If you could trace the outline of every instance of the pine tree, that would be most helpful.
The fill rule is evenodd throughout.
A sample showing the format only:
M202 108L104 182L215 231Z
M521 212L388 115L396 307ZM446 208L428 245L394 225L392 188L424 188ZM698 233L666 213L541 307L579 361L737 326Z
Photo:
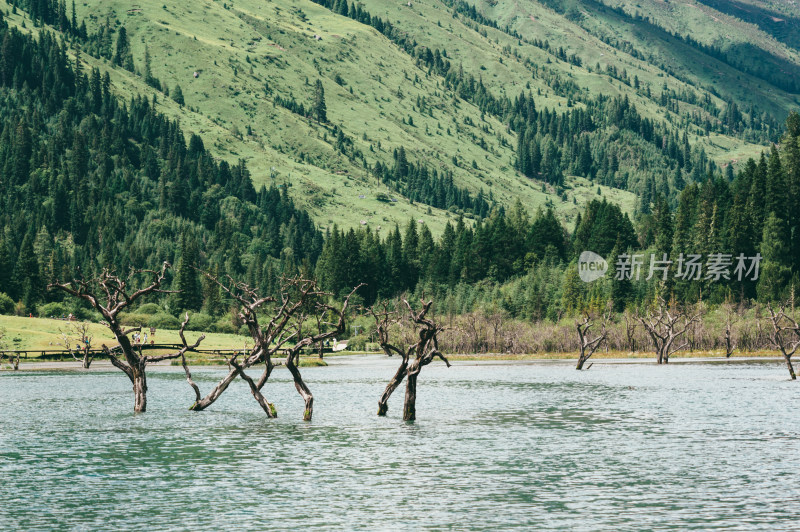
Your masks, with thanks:
M171 94L172 99L182 107L185 105L184 95L181 88L179 84L177 84Z
M404 284L412 291L418 282L420 264L417 252L418 252L419 238L417 230L417 224L412 217L408 222L403 241L403 261L406 267Z
M27 182L30 168L30 161L32 154L32 147L33 143L30 131L25 121L20 121L17 127L15 137L13 148L14 182L20 185Z
M665 197L659 195L656 199L654 213L655 244L659 253L665 253L669 255L672 247L673 231L672 215Z
M6 240L0 233L0 293L10 294L12 290L14 263L12 255L12 251L8 245Z
M791 242L792 266L794 272L800 272L800 115L793 111L786 120L787 132L783 139L781 156L786 182L787 192L784 202L785 213L789 227Z
M542 155L539 144L534 138L529 144L530 148L529 163L529 175L533 177L537 176L541 170Z
M621 241L619 238L611 253L606 259L609 266L609 270L606 276L610 278L610 297L613 302L614 309L617 313L624 311L632 295L633 291L631 280L626 278L618 279L615 272L616 268L616 262L619 256L628 251L622 245Z
M35 239L35 234L29 231L25 236L15 263L14 276L14 288L9 295L13 298L22 300L28 312L33 312L35 304L41 300L41 296L43 292L43 283L39 273L39 265L33 247L33 243Z
M777 217L785 218L784 208L787 193L787 188L780 156L774 144L771 149L767 169L767 186L765 202L765 208L767 213L774 213Z
M317 79L315 84L313 106L313 117L320 123L327 123L327 111L325 99L324 88L320 79Z
M580 147L578 162L578 172L583 176L589 176L592 165L592 156L589 142L588 135L583 135Z
M683 177L683 174L680 168L676 166L676 169L673 178L673 186L675 191L682 191L685 186L685 181Z
M127 60L130 54L129 47L129 43L126 30L124 26L121 26L118 33L115 52L112 61L114 65L126 67Z
M144 66L143 75L146 84L158 90L160 89L161 84L159 80L153 75L151 65L151 57L149 51L149 47L145 43Z
M181 238L181 251L180 258L178 263L176 281L176 289L179 291L176 295L176 307L182 311L187 310L196 311L200 310L203 304L203 290L197 272L194 268L198 266L198 248L193 236L184 232Z
M785 299L788 294L789 282L791 278L791 270L788 263L789 253L785 222L770 212L764 225L762 240L760 251L762 258L757 288L758 297L762 302L781 301Z
M580 279L576 263L571 263L565 272L562 284L562 293L561 304L568 316L582 310L583 304L584 283Z

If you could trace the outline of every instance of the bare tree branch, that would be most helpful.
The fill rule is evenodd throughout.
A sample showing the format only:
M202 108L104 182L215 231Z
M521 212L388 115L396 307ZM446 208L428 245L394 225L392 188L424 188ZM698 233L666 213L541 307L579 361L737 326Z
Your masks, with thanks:
M769 313L769 319L772 326L772 332L770 336L770 341L775 349L779 350L783 356L790 374L791 380L796 380L796 375L791 360L800 345L800 326L794 317L786 313L786 308L787 304L781 304L777 311L773 307L771 303L766 306Z

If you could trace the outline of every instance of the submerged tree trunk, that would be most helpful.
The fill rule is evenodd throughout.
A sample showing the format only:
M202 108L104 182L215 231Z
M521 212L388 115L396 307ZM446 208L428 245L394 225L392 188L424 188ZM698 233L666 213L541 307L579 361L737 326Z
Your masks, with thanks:
M193 382L186 366L184 366L187 372L187 379L194 389L197 395L195 402L189 407L189 410L196 411L202 411L213 404L222 394L239 373L236 369L232 369L206 396L201 398L200 395L199 390Z
M677 348L672 348L676 340L685 334L689 326L698 322L702 314L702 307L694 314L689 314L686 310L667 303L663 298L659 296L657 307L654 312L648 312L646 316L637 316L638 320L651 338L656 356L657 364L668 364L671 355L687 346L689 342L685 342Z
M791 361L791 357L789 356L785 356L785 358L790 375L790 376L792 380L796 380L796 375Z
M405 377L408 365L408 358L404 356L400 366L391 380L387 385L378 403L378 416L385 416L388 410L388 401L394 391L402 382Z
M146 395L147 391L146 376L144 369L144 363L141 368L134 367L132 380L135 399L134 410L135 413L141 413L146 412L146 408L147 400Z
M416 416L416 391L417 379L422 367L431 363L434 358L441 358L449 368L450 363L438 349L437 334L444 329L432 320L425 317L433 302L422 299L422 308L419 312L415 312L407 300L403 300L412 322L419 327L419 338L417 342L409 347L405 352L389 342L389 326L400 322L391 317L398 313L389 310L385 303L382 312L376 312L374 308L369 309L376 321L380 344L386 354L397 353L403 358L400 366L386 388L378 403L378 416L385 416L388 409L388 399L405 377L406 381L406 388L403 417L404 421L414 421ZM416 357L411 360L412 353Z
M255 399L262 408L269 418L277 418L277 411L274 404L268 402L261 392L261 387L257 384L245 373L243 368L239 364L232 360L231 363L235 368L240 377L248 383L252 394Z
M585 355L585 348L581 346L578 362L576 366L577 371L578 370L582 370L585 363L588 358L590 358Z
M178 352L164 355L146 356L142 354L141 346L133 347L129 335L141 330L141 326L125 329L120 320L120 314L139 299L150 294L163 293L161 286L170 267L169 263L164 262L160 270L132 270L128 277L122 278L108 268L104 268L99 276L88 280L79 278L67 283L56 282L49 285L48 289L59 289L75 297L86 301L101 314L106 324L118 342L118 346L114 348L122 353L122 359L117 357L105 344L101 346L113 365L125 373L131 381L134 394L134 413L146 412L146 399L147 389L145 369L148 363L183 357L187 351L196 349L205 337L201 335L194 345L189 346L185 339L184 332L189 320L188 312L178 332L184 345ZM150 277L149 284L135 291L130 285L139 276ZM80 336L83 349L88 352L91 338L87 334L88 330L85 325L78 329L84 333ZM68 349L72 352L66 333L62 333ZM104 294L104 302L95 294ZM83 364L88 367L87 359L85 353Z
M607 336L606 324L610 316L611 309L610 305L602 318L600 334L594 338L589 337L589 332L594 325L592 316L587 313L583 316L583 321L576 321L576 328L579 338L579 358L576 367L577 370L582 370L585 363L593 354L598 347L606 340Z
M286 362L286 366L292 375L296 389L303 399L305 403L305 406L303 418L304 421L311 421L313 413L313 395L308 387L303 380L299 369L295 363L295 360L298 355L294 353L290 353L287 357Z
M767 307L770 314L769 318L773 328L773 332L770 339L775 349L779 350L784 357L789 371L791 380L796 380L796 375L792 364L791 359L794 354L800 346L800 324L795 320L793 312L791 315L786 313L786 305L781 305L777 312L773 308L769 303Z
M91 364L93 360L93 356L88 348L84 350L84 355L82 359L82 367L85 369L89 369Z
M726 358L730 358L732 356L734 349L733 341L732 340L731 333L730 324L727 324L725 334L725 338Z
M416 369L409 369L406 381L406 389L404 407L404 415L403 417L404 421L414 421L416 417L416 390L417 380L420 370L418 366Z
M239 304L238 317L246 325L255 344L251 349L225 356L231 370L220 380L206 396L202 397L198 386L192 379L186 360L182 358L186 378L195 393L195 401L189 410L201 411L215 402L237 376L246 381L254 398L270 418L278 417L275 405L266 400L262 391L273 370L272 356L279 351L287 352L286 366L293 376L295 387L305 401L304 420L311 420L313 413L313 396L303 380L296 363L302 348L310 348L313 354L314 345L319 346L319 355L321 359L325 341L345 332L345 321L350 298L362 285L357 286L345 299L340 309L325 302L332 295L319 290L316 281L297 277L284 280L279 300L272 296L260 297L252 287L228 277L225 283L219 277L206 272L202 272L209 280L217 285ZM277 308L264 328L259 323L258 312L266 303L277 303ZM310 315L306 310L315 309L319 334L303 334L303 325ZM256 383L245 371L261 363L265 364L264 372ZM335 323L324 322L323 315L331 315L338 318ZM291 341L295 342L291 348L283 347ZM327 332L321 332L326 328L332 328Z

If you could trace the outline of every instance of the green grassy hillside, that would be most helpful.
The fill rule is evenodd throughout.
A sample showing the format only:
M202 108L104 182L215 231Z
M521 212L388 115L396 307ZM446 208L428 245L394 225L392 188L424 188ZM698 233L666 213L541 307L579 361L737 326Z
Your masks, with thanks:
M387 228L410 218L422 220L437 234L456 214L406 200L374 177L364 163L392 165L394 150L403 145L410 160L453 173L454 183L475 195L481 192L506 207L519 198L531 210L551 204L570 226L583 202L600 193L630 212L636 200L633 192L599 186L586 179L568 176L563 191L524 176L514 169L516 136L501 116L484 113L446 88L444 80L375 29L307 0L173 2L105 0L76 2L76 11L92 32L105 25L115 32L124 25L129 36L134 73L83 53L85 65L110 72L114 91L126 96L139 93L158 98L159 110L179 120L186 131L200 133L213 153L231 161L246 159L256 185L275 183L289 187L290 194L314 215L321 227L364 225ZM446 50L449 61L481 81L493 96L514 98L522 91L533 93L537 107L560 113L577 104L560 86L575 84L580 99L600 95L628 97L642 116L687 133L689 142L718 164L736 163L763 151L763 140L747 134L705 133L698 124L734 100L745 112L753 106L780 122L798 97L669 34L693 34L713 45L724 32L735 33L765 53L773 54L790 65L798 65L798 52L756 26L722 16L708 6L681 7L654 1L609 3L624 13L590 1L473 1L484 22L468 16L454 2L434 0L406 3L372 0L360 4L367 12L388 22L426 48ZM320 124L280 105L292 100L307 107L312 103L316 79L323 81L330 124ZM186 100L183 107L143 81L145 52L150 54L152 75L171 91L179 84ZM629 153L620 163L634 173L642 147L610 130L605 137ZM22 10L9 17L10 23L37 31ZM653 21L634 20L626 14L633 8ZM560 58L559 48L578 57L580 64ZM353 147L340 150L341 137ZM363 153L363 161L346 153Z

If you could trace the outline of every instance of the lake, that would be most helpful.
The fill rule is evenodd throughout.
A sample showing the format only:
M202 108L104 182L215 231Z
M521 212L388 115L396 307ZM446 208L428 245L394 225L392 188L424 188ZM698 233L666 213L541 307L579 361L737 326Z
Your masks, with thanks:
M423 369L419 382L416 423L401 421L403 386L394 394L387 418L376 417L377 400L398 362L377 357L331 359L331 367L302 369L315 398L314 421L302 422L303 404L285 369L276 369L264 392L277 406L279 418L268 420L240 379L206 412L187 411L194 397L179 368L150 368L147 414L133 416L130 383L120 371L0 372L0 529L178 529L182 530L327 528L383 530L521 528L577 530L756 529L796 529L800 512L800 416L800 382L790 382L782 363L690 364L595 364L589 371L575 372L572 363L504 364L436 363ZM195 379L206 392L225 368L197 369Z

